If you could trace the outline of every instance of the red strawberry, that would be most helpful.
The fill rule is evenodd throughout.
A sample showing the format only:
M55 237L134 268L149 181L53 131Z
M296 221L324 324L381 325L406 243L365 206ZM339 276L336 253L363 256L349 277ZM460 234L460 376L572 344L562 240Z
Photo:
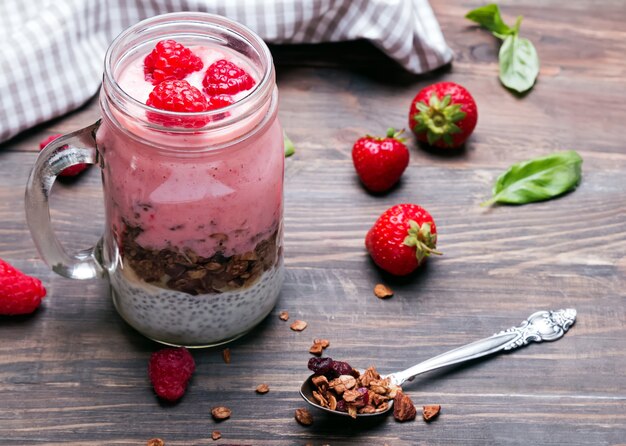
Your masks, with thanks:
M12 315L29 314L36 310L39 306L43 297L46 295L46 290L39 279L27 275L18 270L0 258L0 315Z
M248 90L252 88L255 84L254 79L244 70L231 62L224 59L220 59L209 66L203 80L204 91L210 96L222 94L228 94L233 95L241 91Z
M150 94L146 102L147 105L163 110L177 112L201 112L209 110L209 102L202 92L184 80L166 80L157 85ZM149 113L148 116L151 121L170 127L177 126L191 128L196 128L204 126L209 122L208 118L200 117L195 118L185 117L173 117L162 115L155 113Z
M392 207L381 215L367 234L365 241L366 247L375 263L384 270L395 275L406 275L417 269L430 254L442 255L436 250L437 232L435 222L429 213L420 206L413 204L400 204Z
M81 163L69 167L64 170L58 175L64 177L72 177L77 175L87 169L90 165L85 163ZM49 143L63 135L61 134L55 134L51 135L40 142L39 145L40 150L46 147ZM64 150L68 146L63 146Z
M478 116L476 103L470 93L462 86L452 82L440 82L424 88L414 98L409 111L409 126L415 134L418 140L439 148L457 148L463 145L472 133L476 125Z
M192 356L187 349L183 347L177 348L165 348L153 353L150 358L148 370L149 377L153 385L155 393L162 399L172 402L178 400L184 395L188 383L195 370L195 362Z
M183 80L189 73L200 70L204 67L203 66L202 60L183 45L173 40L162 40L156 44L154 50L144 58L144 72L145 80L155 85L165 80Z
M403 131L397 132L393 128L389 128L385 138L368 136L358 139L354 145L352 151L353 162L358 175L367 189L374 192L382 192L391 188L400 178L409 163L409 153L403 139L399 137Z

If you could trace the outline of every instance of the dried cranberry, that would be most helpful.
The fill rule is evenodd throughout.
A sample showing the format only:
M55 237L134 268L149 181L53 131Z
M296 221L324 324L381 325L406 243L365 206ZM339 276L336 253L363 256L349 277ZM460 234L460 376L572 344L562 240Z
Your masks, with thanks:
M333 361L332 364L332 369L338 376L341 375L351 375L352 369L352 368L348 363L340 361Z
M317 375L322 375L328 373L331 369L334 362L331 357L322 357L318 358L314 357L309 360L308 364L308 368L312 371Z
M360 397L356 399L355 403L357 408L363 407L367 405L369 401L369 393L367 388L363 387L360 387L356 389L361 395Z
M335 410L343 412L347 412L348 411L346 402L343 400L339 400L337 403L336 408Z

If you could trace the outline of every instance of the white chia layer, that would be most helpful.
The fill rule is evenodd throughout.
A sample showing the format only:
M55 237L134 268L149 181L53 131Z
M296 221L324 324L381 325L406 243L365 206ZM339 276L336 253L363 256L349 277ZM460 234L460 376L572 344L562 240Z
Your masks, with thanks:
M169 344L189 346L207 346L220 344L236 338L244 334L264 319L274 307L279 295L284 276L283 265L281 261L277 266L265 271L258 280L249 287L227 292L197 295L161 288L142 281L126 265L123 272L119 269L110 276L114 304L122 317L132 326L142 334L154 340Z

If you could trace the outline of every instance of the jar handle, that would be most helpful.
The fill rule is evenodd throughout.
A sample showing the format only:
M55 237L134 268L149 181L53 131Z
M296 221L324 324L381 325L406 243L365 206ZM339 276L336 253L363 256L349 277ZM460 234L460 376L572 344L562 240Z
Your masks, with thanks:
M62 246L53 231L50 218L49 197L54 182L59 174L68 167L82 163L97 164L99 159L98 152L96 148L95 135L100 124L99 120L93 124L80 130L66 134L49 143L40 153L30 174L26 188L25 201L26 218L32 237L37 248L44 261L59 275L73 279L90 279L103 276L105 271L94 255L95 248L93 247L69 255Z

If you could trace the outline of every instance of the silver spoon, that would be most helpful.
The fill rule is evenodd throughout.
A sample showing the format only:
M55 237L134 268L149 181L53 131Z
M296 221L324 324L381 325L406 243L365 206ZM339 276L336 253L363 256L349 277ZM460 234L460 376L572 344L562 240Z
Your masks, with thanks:
M533 314L519 326L509 328L487 338L482 339L449 351L422 362L405 370L387 375L382 378L389 378L392 384L400 386L407 381L411 381L418 375L443 367L464 362L505 350L509 351L526 345L531 342L554 341L562 337L565 333L576 321L576 309L562 309L557 311L540 311ZM317 408L336 415L349 416L347 412L338 411L323 407L316 402L312 393L315 388L311 380L315 375L311 375L303 384L300 390L301 395L307 403ZM394 401L390 399L388 407L385 411L368 414L358 414L357 417L366 417L382 415L392 409Z

